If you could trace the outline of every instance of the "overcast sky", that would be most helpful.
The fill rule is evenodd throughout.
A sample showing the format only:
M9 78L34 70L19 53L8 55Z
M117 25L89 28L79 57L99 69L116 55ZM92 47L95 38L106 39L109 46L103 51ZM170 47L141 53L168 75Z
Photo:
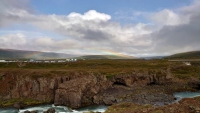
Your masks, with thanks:
M124 54L138 57L145 56L153 56L168 55L181 52L200 50L200 0L97 0L21 0L0 0L0 48L9 49L32 50L50 52L57 52L71 54L78 54L82 55L89 54Z

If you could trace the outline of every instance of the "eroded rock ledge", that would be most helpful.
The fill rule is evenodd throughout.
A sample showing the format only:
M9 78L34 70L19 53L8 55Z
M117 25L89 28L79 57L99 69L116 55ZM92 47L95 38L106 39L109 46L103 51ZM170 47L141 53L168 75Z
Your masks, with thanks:
M116 103L127 102L131 102L141 104L152 104L159 105L168 104L175 100L171 93L178 91L190 90L194 90L199 87L199 80L193 80L183 81L174 79L169 73L161 73L157 74L153 73L137 73L116 75L110 78L103 75L93 75L93 73L76 72L72 75L66 75L59 76L59 75L48 77L32 77L28 76L16 75L11 71L9 72L4 72L4 76L0 81L0 96L1 106L6 106L13 105L17 106L16 103L22 103L21 106L18 105L19 108L24 106L29 105L49 103L53 103L56 105L64 105L73 108L79 108L85 106L96 104L100 104L111 105Z
M158 107L151 105L141 105L128 102L121 103L110 106L106 112L104 113L199 113L200 111L200 97L195 97L197 98L186 98L180 101L173 104L168 105L164 106L160 106Z

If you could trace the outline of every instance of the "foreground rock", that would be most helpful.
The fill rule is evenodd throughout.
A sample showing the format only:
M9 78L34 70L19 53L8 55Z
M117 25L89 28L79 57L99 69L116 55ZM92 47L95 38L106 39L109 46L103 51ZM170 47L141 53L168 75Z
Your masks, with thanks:
M88 75L90 76L82 77L73 80L62 82L64 83L59 84L59 85L56 91L54 103L56 105L64 105L69 106L73 108L79 108L79 107L93 104L92 99L95 95L101 91L106 89L111 86L111 82L108 82L107 79L102 76L101 77L99 76L98 78L92 75Z
M150 105L142 105L130 103L122 103L110 106L108 109L105 113L199 113L200 111L200 97L195 97L197 98L190 98L184 99L176 103L169 105L158 107Z
M46 111L42 113L55 113L56 112L54 108L50 108Z
M26 110L28 111L24 111L24 113L37 113L37 111L30 111Z
M123 102L133 102L135 103L144 105L145 104L150 104L159 106L169 104L173 102L175 98L174 97L172 94L169 94L165 93L165 89L163 87L159 86L148 86L137 88L131 88L127 89L121 86L113 86L113 88L109 88L100 94L99 94L95 96L94 101L97 104L103 104L110 105Z
M106 76L95 76L92 74L80 72L81 73L74 73L71 75L66 76L44 77L37 77L35 78L27 76L26 77L18 75L14 76L14 74L12 73L6 73L6 76L2 79L4 80L0 80L0 96L1 106L9 106L11 105L19 109L23 103L24 107L34 105L49 103L53 103L56 105L62 105L67 106L71 108L77 108L89 105L93 105L94 104L92 100L95 95L105 90L109 87L111 87L112 83L111 81L107 80Z

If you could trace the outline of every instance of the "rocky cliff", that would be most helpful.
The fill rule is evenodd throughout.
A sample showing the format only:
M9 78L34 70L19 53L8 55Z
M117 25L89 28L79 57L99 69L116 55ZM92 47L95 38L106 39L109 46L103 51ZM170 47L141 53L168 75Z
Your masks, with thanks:
M93 75L93 73L79 72L75 72L70 75L60 75L56 74L53 76L37 76L38 72L32 72L36 76L26 76L19 73L15 71L1 71L0 74L1 78L0 83L0 97L1 105L6 106L14 104L19 107L21 107L15 103L22 103L26 105L40 104L47 103L53 103L56 105L64 105L73 108L77 108L89 105L96 104L102 104L111 105L115 103L124 102L132 102L142 104L155 104L159 102L163 102L165 104L172 102L174 100L173 96L168 92L177 90L184 89L183 86L187 86L185 89L192 88L193 86L197 86L197 82L191 82L189 86L187 82L174 83L172 78L167 71L159 73L154 72L148 73L136 73L116 75L108 79L105 75ZM179 84L175 90L173 84ZM29 71L24 71L23 73L29 74Z
M112 85L112 82L107 80L105 76L95 76L91 74L88 74L78 73L72 76L67 76L45 77L39 77L35 78L27 76L14 75L14 73L4 73L2 80L0 80L1 89L0 96L1 101L24 99L35 100L42 103L53 103L56 105L65 105L74 108L79 108L79 107L93 104L92 100L93 96L102 91L106 89Z

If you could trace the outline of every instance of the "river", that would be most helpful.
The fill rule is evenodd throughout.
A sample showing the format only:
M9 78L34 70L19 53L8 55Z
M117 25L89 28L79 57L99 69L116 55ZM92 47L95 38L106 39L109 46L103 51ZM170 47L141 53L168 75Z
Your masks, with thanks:
M175 96L177 100L176 101L176 102L184 98L191 98L200 96L200 91L198 92L180 92L174 93L174 98Z
M35 111L35 110L39 113L43 113L43 111L47 111L49 108L53 108L55 109L57 113L82 113L88 111L101 112L105 112L107 110L107 106L99 105L95 105L82 108L75 110L70 110L68 107L62 106L46 105L39 105L41 106L29 107L25 109L20 109L19 111L16 109L10 108L4 109L0 108L0 113L25 113L23 112L27 110L31 111Z
M31 107L24 109L20 109L19 111L15 109L11 108L4 109L0 108L0 113L22 113L27 110L32 111L36 110L40 113L43 113L41 112L45 111L50 108L54 108L55 109L57 113L82 113L88 111L100 112L104 112L106 111L108 107L106 106L100 105L96 105L82 108L75 110L71 110L67 107L63 106L45 105L41 105L39 106ZM195 97L200 96L200 92L176 92L178 93L174 93L174 95L177 99L176 102L182 99L183 98L191 98Z

